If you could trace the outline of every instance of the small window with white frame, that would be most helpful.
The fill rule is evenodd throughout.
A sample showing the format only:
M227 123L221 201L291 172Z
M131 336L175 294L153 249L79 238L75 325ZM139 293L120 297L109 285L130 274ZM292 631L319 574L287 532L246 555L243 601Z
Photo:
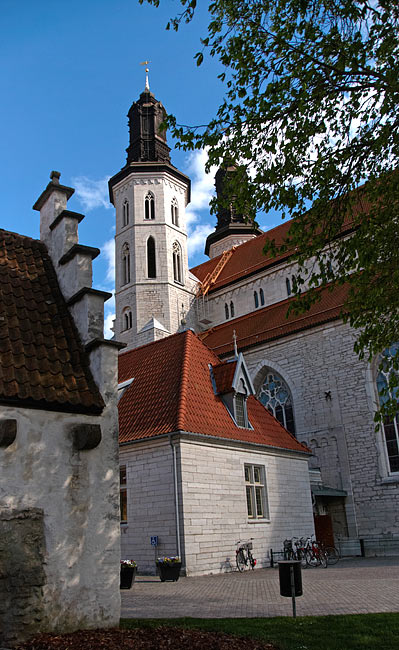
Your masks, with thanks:
M127 482L126 465L120 467L120 511L121 523L127 523Z
M248 518L252 520L263 519L269 519L269 511L267 493L266 478L265 467L260 465L245 464L244 469L246 493L247 510Z

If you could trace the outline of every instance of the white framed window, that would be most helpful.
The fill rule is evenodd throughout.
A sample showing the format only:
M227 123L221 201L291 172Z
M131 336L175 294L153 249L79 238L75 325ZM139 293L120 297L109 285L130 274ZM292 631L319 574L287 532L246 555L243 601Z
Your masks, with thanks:
M125 243L122 248L122 285L128 284L130 281L130 253L129 244Z
M388 465L389 474L399 474L399 412L393 417L385 417L382 428L383 428L385 448ZM388 390L390 374L396 370L389 370L389 366L387 363L387 370L381 369L378 373L376 382L379 399L381 406L389 399L393 398L399 401L399 389L395 387L392 391ZM399 348L399 341L385 350L382 357L388 358L394 356Z
M126 466L120 466L120 514L121 520L120 518L121 523L127 523L127 481Z
M180 244L176 241L175 241L172 248L173 252L173 271L174 281L182 284L183 280L182 279L182 256Z
M148 192L145 198L145 219L148 220L154 220L155 218L155 198L152 192Z
M172 199L171 206L171 212L172 224L178 227L179 225L179 220L178 203L176 198L175 197Z
M129 203L126 199L123 204L123 227L127 226L129 223Z
M244 469L246 496L247 510L248 518L252 520L261 519L269 519L269 511L265 467L261 465L245 464Z

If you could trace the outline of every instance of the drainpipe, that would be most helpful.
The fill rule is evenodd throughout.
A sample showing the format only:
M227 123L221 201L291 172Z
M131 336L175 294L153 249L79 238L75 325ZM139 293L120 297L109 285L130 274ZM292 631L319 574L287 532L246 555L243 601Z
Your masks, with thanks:
M181 558L180 533L180 528L179 505L178 490L177 469L176 446L173 444L172 439L169 433L169 441L171 446L173 458L173 472L174 488L175 506L176 528L176 536L177 556Z

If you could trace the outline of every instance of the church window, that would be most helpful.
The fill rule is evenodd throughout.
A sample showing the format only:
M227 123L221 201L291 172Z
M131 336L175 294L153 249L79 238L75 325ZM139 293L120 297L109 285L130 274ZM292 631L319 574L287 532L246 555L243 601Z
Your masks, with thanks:
M225 303L225 316L226 320L229 319L229 308L227 303Z
M130 281L130 252L129 245L125 242L122 249L122 285L128 284Z
M259 304L258 294L257 291L254 291L254 300L255 308L258 308Z
M289 278L286 278L286 284L287 296L290 296L292 292L291 287L291 282Z
M154 195L150 192L148 192L145 198L145 219L148 220L154 220L155 218L155 200Z
M178 203L176 198L172 198L171 208L171 212L172 224L178 227L180 225L179 224Z
M148 278L156 278L156 259L155 242L154 237L150 236L147 241L147 272Z
M123 225L124 227L128 225L129 223L129 203L126 199L123 204Z
M268 369L266 373L265 378L258 392L258 398L261 402L276 418L285 428L293 434L295 434L295 427L293 411L292 399L290 391L287 385L280 375L273 371Z
M393 417L385 417L383 425L384 439L389 469L391 473L399 472L399 412ZM398 371L383 368L378 374L376 381L380 404L382 405L389 399L393 398L399 402L399 387L395 387L392 391L388 388L389 384L390 374ZM399 348L399 342L384 351L383 356L387 358L394 356Z
M268 505L266 481L265 466L253 465L246 464L244 467L244 471L246 494L247 509L248 519L269 519L269 509Z
M260 302L261 306L264 306L265 302L264 297L264 292L262 288L260 288L259 293L260 298Z
M182 259L181 248L179 243L175 241L173 244L173 249L172 253L173 257L173 274L175 282L182 283Z
M231 300L230 305L230 314L231 318L233 318L235 313L234 306L234 304Z
M126 309L123 314L123 331L128 330L132 328L132 313L130 309Z
M127 523L127 485L126 466L120 466L120 509L121 523Z

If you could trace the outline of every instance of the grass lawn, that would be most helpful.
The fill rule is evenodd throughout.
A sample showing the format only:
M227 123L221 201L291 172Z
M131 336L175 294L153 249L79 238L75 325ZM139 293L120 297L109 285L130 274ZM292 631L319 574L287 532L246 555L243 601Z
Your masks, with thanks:
M121 627L127 628L165 625L172 626L181 626L206 630L223 632L240 636L247 636L265 641L273 642L282 650L399 650L399 613L376 614L309 617L299 617L295 619L287 617L239 619L198 619L190 618L168 619L121 619Z

